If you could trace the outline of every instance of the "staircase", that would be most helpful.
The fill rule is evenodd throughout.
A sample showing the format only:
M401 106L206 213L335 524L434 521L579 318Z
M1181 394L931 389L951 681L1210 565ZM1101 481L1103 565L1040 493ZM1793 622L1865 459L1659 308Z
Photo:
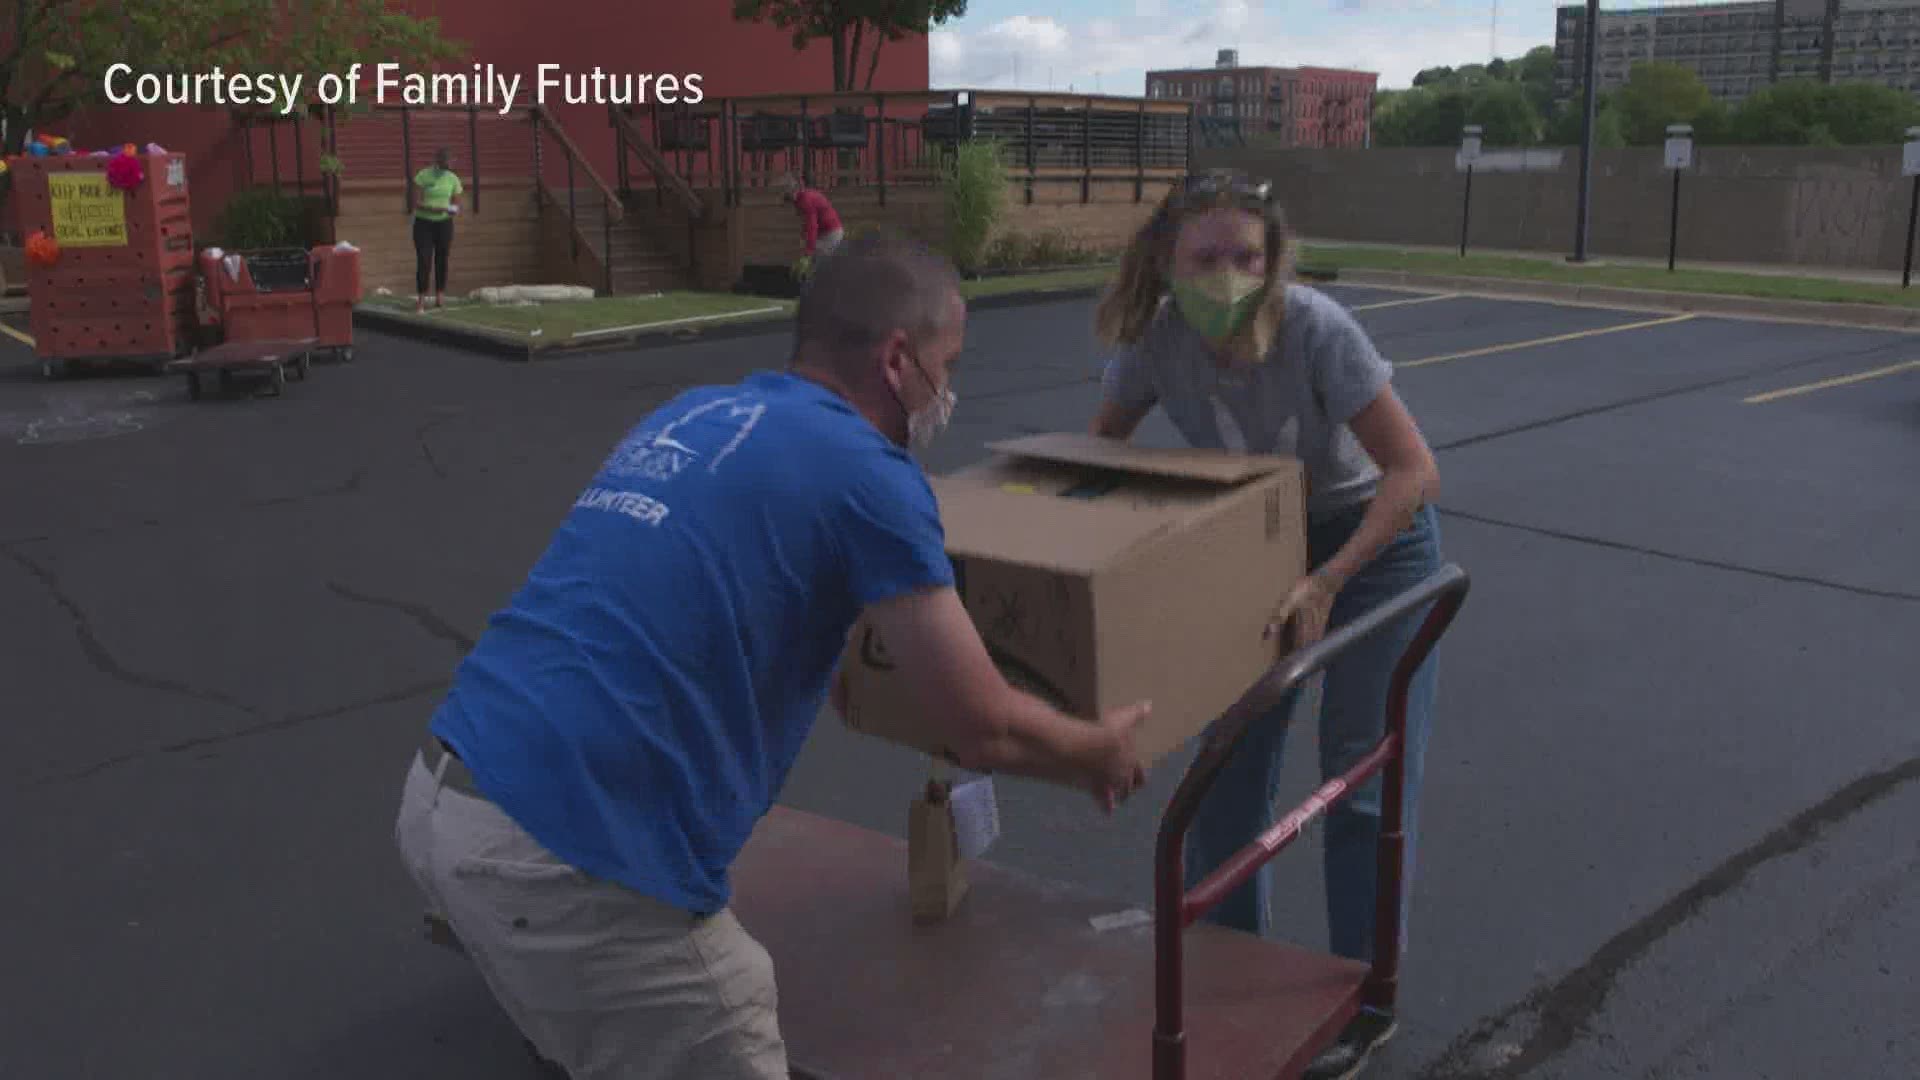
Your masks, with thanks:
M367 287L412 293L414 260L408 223L408 177L444 146L467 186L466 209L457 223L449 287L456 294L491 285L568 283L589 286L605 295L689 289L693 278L687 218L659 211L652 188L621 194L608 184L553 116L538 106L516 109L504 116L487 109L377 106L359 115L330 118L327 141L343 168L343 180L335 186L335 232L363 247L363 277Z
M691 275L686 242L672 243L667 228L640 194L630 194L621 202L621 215L609 225L605 203L598 190L576 188L571 190L574 216L584 251L602 271L602 280L580 282L616 295L689 289ZM569 190L548 191L550 202L564 224L568 206Z

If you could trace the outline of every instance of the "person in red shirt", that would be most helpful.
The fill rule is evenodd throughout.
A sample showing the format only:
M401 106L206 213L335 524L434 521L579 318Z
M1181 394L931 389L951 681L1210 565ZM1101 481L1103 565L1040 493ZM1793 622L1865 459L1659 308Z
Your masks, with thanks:
M783 197L793 205L803 221L804 263L810 269L814 257L830 255L844 239L843 224L832 204L822 192L807 186L794 176L788 175L782 181Z

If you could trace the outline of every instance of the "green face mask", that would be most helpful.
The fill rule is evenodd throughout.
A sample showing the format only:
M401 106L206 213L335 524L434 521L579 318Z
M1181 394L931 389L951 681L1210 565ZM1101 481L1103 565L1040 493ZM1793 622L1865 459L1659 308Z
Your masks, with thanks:
M1172 290L1175 301L1183 317L1202 335L1212 342L1224 341L1239 330L1260 304L1264 295L1265 281L1262 276L1230 270L1175 281Z

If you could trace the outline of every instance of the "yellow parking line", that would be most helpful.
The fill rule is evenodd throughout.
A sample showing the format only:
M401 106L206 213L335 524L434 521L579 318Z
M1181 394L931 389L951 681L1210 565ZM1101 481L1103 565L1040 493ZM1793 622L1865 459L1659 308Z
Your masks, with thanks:
M30 347L36 347L36 342L33 337L12 327L0 321L0 331Z
M1410 368L1528 348L1579 340L1609 334L1678 323L1696 318L1692 313L1620 325L1603 327L1547 337L1487 347L1400 363L1397 367Z
M1824 380L1751 396L1744 399L1745 404L1760 404L1816 391L1865 381L1920 368L1920 360L1911 360L1902 363L1879 369Z
M1456 298L1462 295L1456 292L1451 293L1424 295L1403 299L1379 302L1357 306L1349 310L1356 312L1367 311L1393 307L1420 304Z

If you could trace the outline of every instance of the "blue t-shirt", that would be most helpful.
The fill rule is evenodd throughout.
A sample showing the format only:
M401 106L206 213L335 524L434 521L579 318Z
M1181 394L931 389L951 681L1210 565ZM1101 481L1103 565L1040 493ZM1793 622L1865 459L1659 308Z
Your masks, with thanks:
M527 580L463 662L431 729L458 752L483 792L551 852L584 871L697 913L716 912L730 900L728 868L778 794L824 702L833 669L861 608L900 594L954 583L936 501L921 467L836 394L796 375L760 372L737 385L695 388L666 404L630 431L577 501Z

